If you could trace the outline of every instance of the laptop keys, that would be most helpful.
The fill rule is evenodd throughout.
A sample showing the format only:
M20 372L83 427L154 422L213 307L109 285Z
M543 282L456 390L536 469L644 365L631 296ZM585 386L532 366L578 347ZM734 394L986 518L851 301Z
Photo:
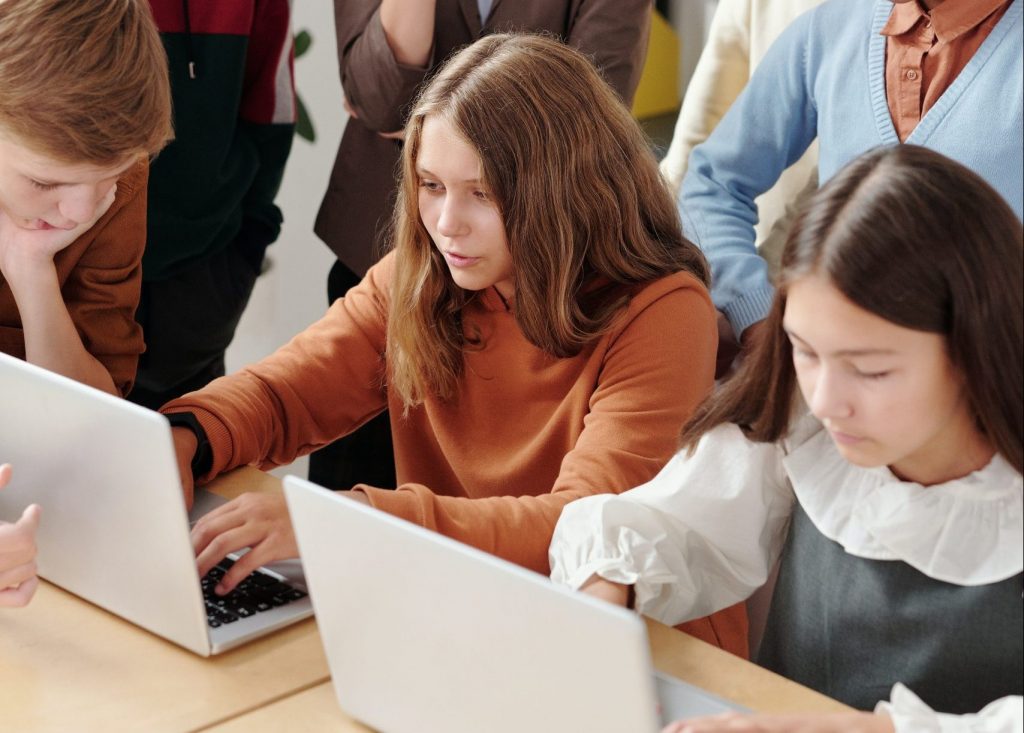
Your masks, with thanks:
M234 563L231 559L225 558L200 580L206 607L208 625L213 628L232 623L241 618L246 618L306 597L306 593L291 586L268 574L258 570L243 580L234 590L223 596L219 596L214 592L214 588Z

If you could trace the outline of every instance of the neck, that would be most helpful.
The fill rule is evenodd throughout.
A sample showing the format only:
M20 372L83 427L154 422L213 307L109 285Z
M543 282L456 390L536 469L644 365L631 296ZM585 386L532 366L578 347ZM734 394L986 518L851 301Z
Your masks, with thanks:
M987 439L976 431L972 436L966 439L960 439L949 445L935 446L925 455L910 456L888 468L899 478L926 486L938 485L961 478L985 467L995 455L995 449Z

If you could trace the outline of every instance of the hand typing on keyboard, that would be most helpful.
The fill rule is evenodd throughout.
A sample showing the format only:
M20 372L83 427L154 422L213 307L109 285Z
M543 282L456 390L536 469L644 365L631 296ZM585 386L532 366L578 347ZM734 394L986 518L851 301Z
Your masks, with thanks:
M191 534L200 576L205 577L218 562L228 554L249 547L250 551L240 558L219 579L213 590L218 595L227 594L259 566L280 560L298 557L298 549L283 494L246 493L212 511L196 521Z
M203 576L201 582L206 608L208 625L214 628L234 622L306 597L306 593L291 586L269 573L257 571L247 576L227 595L215 595L214 589L237 562L225 557Z

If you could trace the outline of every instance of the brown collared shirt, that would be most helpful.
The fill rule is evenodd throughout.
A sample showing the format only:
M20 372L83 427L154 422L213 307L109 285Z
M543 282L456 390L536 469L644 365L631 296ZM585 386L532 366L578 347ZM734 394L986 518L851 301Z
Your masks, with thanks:
M929 11L917 0L895 4L889 19L881 33L887 37L885 75L887 99L891 117L900 141L905 141L924 115L955 79L984 41L1010 5L1012 0L945 0Z

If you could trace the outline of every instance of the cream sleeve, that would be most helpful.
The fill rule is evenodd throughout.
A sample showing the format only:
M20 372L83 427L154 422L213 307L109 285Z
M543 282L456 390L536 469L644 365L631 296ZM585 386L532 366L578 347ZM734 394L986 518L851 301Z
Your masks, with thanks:
M735 425L722 425L705 435L692 456L680 451L652 481L620 495L597 495L566 505L557 524L549 554L554 582L579 589L594 574L611 581L635 586L637 611L670 625L707 615L745 599L763 585L783 545L794 498L782 465L783 449L779 444L750 442Z
M1024 728L1024 699L1020 696L1008 696L994 701L977 713L965 715L956 715L936 713L902 684L895 684L888 702L879 703L875 712L884 712L891 717L896 733L915 733L921 731L933 731L937 733L1020 733Z
M708 137L748 82L750 73L750 0L720 0L710 25L708 39L687 88L677 121L670 147L660 167L673 195L677 194L686 170L690 151Z

